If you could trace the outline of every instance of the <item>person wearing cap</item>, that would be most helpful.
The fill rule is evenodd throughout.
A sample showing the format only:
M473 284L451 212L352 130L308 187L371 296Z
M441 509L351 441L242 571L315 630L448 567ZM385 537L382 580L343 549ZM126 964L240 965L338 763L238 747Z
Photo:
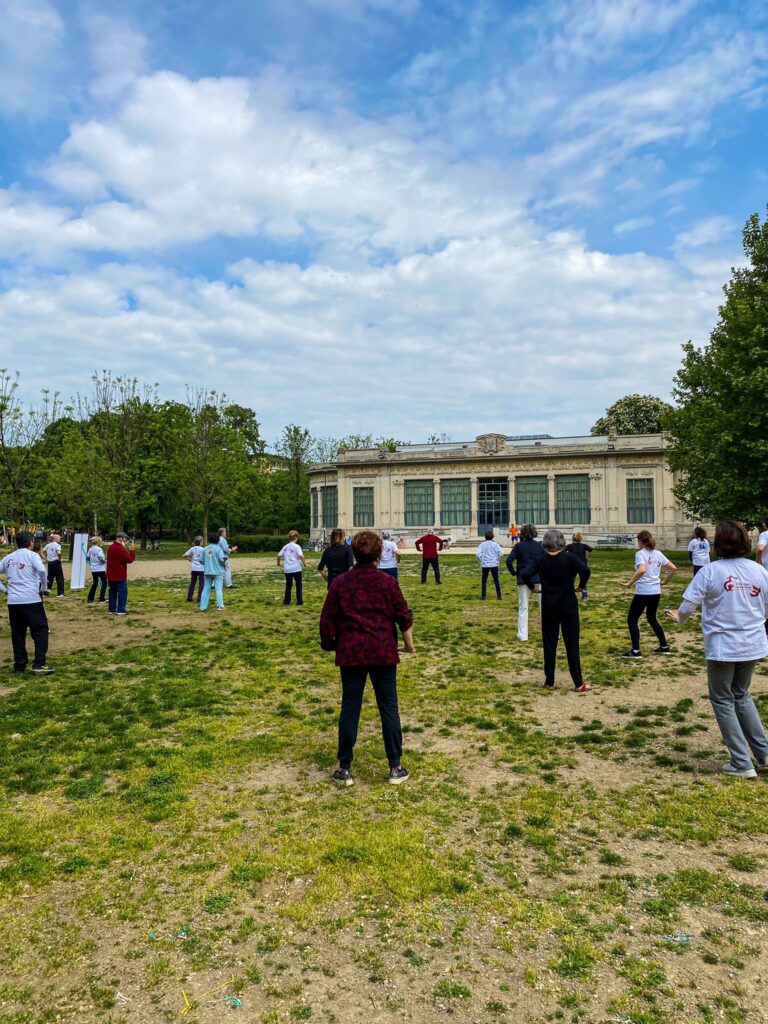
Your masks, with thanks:
M21 531L16 535L17 551L7 555L0 561L0 571L8 580L7 601L14 661L14 671L18 673L25 671L28 661L26 646L26 634L28 629L34 644L34 656L31 671L37 675L50 675L54 670L46 664L49 630L41 592L47 593L47 577L46 568L40 556L32 550L33 535L27 531Z
M106 574L108 586L108 613L123 616L127 614L126 608L128 592L127 575L127 566L135 561L135 543L128 544L128 535L123 532L118 532L113 543L108 548L106 562Z

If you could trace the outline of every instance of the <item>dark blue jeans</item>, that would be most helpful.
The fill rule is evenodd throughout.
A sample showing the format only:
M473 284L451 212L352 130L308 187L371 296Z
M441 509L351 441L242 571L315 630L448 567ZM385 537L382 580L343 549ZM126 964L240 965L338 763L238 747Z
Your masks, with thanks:
M366 679L370 675L379 711L385 750L390 767L399 766L402 753L402 733L398 705L396 679L397 665L382 666L363 666L341 667L342 701L339 720L338 759L341 768L350 768L353 758L353 749L356 741Z
M497 598L501 599L501 591L498 572L498 567L488 567L484 566L482 569L481 596L482 600L486 598L487 584L488 574L492 576L496 590Z
M108 580L108 611L111 613L124 613L126 609L128 590L127 581L120 581Z

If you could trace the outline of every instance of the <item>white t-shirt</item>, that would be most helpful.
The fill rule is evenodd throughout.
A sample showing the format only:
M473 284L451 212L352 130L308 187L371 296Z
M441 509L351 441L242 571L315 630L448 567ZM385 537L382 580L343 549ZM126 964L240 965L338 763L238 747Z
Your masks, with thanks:
M92 545L88 552L88 558L90 567L92 572L104 571L106 562L106 557L101 547L97 545Z
M379 568L397 568L397 546L392 540L384 540L382 554L379 563Z
M302 568L301 556L303 555L302 548L294 542L290 542L283 547L279 553L279 557L283 557L284 562L283 566L285 574L303 571Z
M58 542L50 541L43 549L47 562L51 562L60 560L61 554L61 546Z
M694 538L689 542L688 551L692 556L691 561L694 566L703 566L710 563L710 543L708 539L704 539Z
M476 555L482 567L498 567L503 551L500 545L494 540L486 540L477 547Z
M204 572L204 548L196 544L185 552L184 557L191 557L191 571L196 572Z
M688 586L683 596L683 601L702 606L702 627L706 660L732 662L750 661L768 656L768 638L765 631L765 621L768 617L768 571L749 558L722 559L704 566Z
M38 603L42 601L40 590L47 590L47 574L45 566L39 555L30 549L20 549L2 558L0 562L0 573L5 574L8 580L8 593L7 604L12 605L17 605Z
M768 568L768 530L767 530L760 533L758 539L757 546L761 548L761 545L764 549L761 556L761 562L763 566Z
M661 552L656 550L650 550L644 548L635 553L635 571L641 564L646 564L646 570L642 577L635 583L635 594L643 596L655 595L661 593L660 577L662 568L669 563L669 559Z

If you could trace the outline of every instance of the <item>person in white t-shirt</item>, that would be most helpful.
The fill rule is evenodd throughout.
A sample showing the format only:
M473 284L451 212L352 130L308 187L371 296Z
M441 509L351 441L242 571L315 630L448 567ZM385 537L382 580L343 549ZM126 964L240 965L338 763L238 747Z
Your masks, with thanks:
M694 538L688 543L688 556L693 568L694 577L702 567L710 563L710 543L708 539L706 530L702 527L696 527L694 531Z
M46 664L49 629L41 592L47 593L47 579L46 568L40 556L32 550L33 535L27 531L21 531L15 536L18 550L5 556L0 562L0 574L4 574L8 581L8 595L7 600L14 660L14 672L23 672L29 662L26 647L26 634L28 629L34 644L34 657L31 670L36 675L50 675L54 670Z
M382 530L381 535L383 544L382 553L378 565L379 569L398 579L398 567L401 557L397 544L391 540L391 533L387 530Z
M487 583L488 575L492 575L498 600L502 598L498 569L503 552L502 548L494 539L494 530L487 530L484 535L485 539L478 547L476 551L476 556L480 564L482 572L481 593L481 600L486 600Z
M726 521L716 526L714 548L718 560L701 568L684 593L682 602L677 610L666 609L665 614L678 623L684 624L700 604L710 701L725 745L730 753L730 761L721 768L725 774L745 778L755 778L757 773L750 757L750 751L759 767L768 769L768 738L749 689L755 665L768 655L768 641L764 626L768 613L768 570L750 560L751 544L746 529L736 522Z
M756 561L764 567L768 569L768 518L761 522L762 529L759 534L756 549Z
M203 538L201 534L193 539L193 545L184 553L183 557L191 562L191 577L186 600L191 603L195 600L194 595L195 589L197 585L197 602L200 603L205 577L205 562L204 558L205 550L203 546ZM216 541L221 548L221 537Z
M87 556L92 575L92 584L87 597L87 603L94 603L96 592L100 586L99 603L105 603L107 586L106 573L106 558L102 546L103 542L101 536L93 536L90 541L90 545Z
M301 548L297 543L299 536L297 531L293 530L288 533L288 543L282 547L277 557L277 565L283 567L285 578L285 586L284 605L290 605L292 586L296 586L296 605L303 605L302 583L303 579L302 574L306 561Z
M61 558L61 535L57 533L51 533L49 541L43 548L47 566L47 589L52 590L52 583L56 581L57 594L58 598L64 597L65 582Z
M644 610L648 622L660 643L655 653L667 655L671 654L664 632L657 618L657 614L662 587L666 585L678 568L661 552L656 550L656 541L649 531L643 530L636 535L639 549L635 557L635 572L631 580L620 584L625 587L635 586L635 594L630 605L627 620L631 642L631 649L621 656L630 659L638 659L642 657L640 646L639 619ZM662 569L666 575L661 579Z

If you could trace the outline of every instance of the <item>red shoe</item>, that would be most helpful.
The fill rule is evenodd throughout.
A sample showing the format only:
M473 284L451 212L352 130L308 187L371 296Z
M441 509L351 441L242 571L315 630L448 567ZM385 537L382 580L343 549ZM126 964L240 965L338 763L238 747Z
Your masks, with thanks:
M576 687L575 690L576 693L583 693L591 690L591 686L589 684L583 683L580 687Z

